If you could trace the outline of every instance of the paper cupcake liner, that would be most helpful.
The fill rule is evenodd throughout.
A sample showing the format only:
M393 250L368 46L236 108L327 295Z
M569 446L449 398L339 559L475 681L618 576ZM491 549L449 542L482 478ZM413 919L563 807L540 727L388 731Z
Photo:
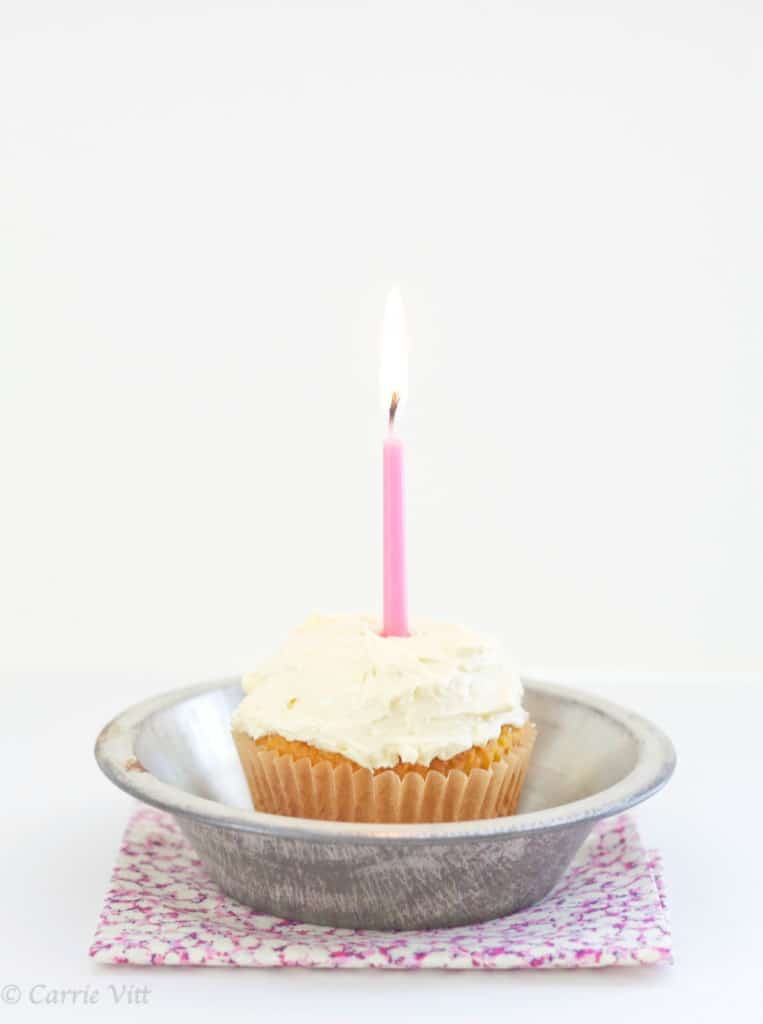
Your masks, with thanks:
M475 768L467 772L455 769L446 773L433 769L422 775L412 770L401 776L390 769L377 773L346 761L336 765L327 760L313 764L308 758L295 759L260 747L246 734L234 732L234 738L255 808L262 812L333 821L381 823L415 823L461 821L509 815L515 813L535 739L535 726L528 722L508 753L488 769Z

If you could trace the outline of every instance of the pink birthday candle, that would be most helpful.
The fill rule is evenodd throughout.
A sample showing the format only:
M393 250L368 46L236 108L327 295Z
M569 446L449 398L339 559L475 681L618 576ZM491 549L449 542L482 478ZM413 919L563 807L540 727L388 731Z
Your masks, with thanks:
M395 432L395 418L407 388L407 335L404 310L399 290L393 289L387 299L382 338L382 361L381 384L382 397L385 407L389 409L388 430L383 449L383 634L388 637L408 637L406 554L404 508L404 445Z

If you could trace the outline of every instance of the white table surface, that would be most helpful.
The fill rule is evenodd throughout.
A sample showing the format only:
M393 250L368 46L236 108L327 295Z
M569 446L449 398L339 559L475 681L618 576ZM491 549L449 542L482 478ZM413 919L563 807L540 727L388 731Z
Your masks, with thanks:
M100 676L4 675L0 754L4 792L2 928L0 939L0 991L13 984L20 988L20 1002L2 1006L2 1020L82 1020L127 1015L146 1023L180 1013L195 1021L226 1013L261 1020L357 1021L495 1019L525 1013L524 1020L605 1021L763 1021L762 936L763 911L761 801L763 738L763 679L754 676L576 673L564 677L630 706L657 721L672 737L678 750L678 769L667 789L635 811L645 842L662 849L674 941L674 967L505 972L251 970L247 969L100 967L86 956L124 824L134 805L99 774L91 752L98 729L127 704L194 678L106 673ZM45 986L35 992L88 988L99 1000L94 1005L31 1005L30 987ZM127 1003L130 986L149 987L146 1006ZM126 994L116 1006L110 985Z

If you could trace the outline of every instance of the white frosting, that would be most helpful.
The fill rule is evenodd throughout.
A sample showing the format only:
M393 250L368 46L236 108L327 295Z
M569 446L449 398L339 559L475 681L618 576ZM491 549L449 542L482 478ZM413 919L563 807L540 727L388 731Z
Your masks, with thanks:
M523 725L528 717L521 704L523 691L517 668L509 663L496 642L453 624L415 623L411 637L381 637L377 620L364 616L313 616L291 633L283 649L242 680L246 696L233 715L233 729L257 738L273 733L342 755L370 769L392 766L401 761L427 765L435 758L447 759L475 745L481 745L498 736L504 724Z

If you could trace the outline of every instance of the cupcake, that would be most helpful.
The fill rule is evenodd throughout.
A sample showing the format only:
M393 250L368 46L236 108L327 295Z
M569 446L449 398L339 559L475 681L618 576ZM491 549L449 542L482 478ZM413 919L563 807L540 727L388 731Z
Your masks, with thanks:
M383 823L459 821L508 815L515 811L535 738L535 729L522 705L523 690L518 673L495 642L454 624L417 623L409 637L382 637L379 623L369 616L313 616L291 633L283 649L242 680L245 697L232 716L232 732L256 810L326 820Z

